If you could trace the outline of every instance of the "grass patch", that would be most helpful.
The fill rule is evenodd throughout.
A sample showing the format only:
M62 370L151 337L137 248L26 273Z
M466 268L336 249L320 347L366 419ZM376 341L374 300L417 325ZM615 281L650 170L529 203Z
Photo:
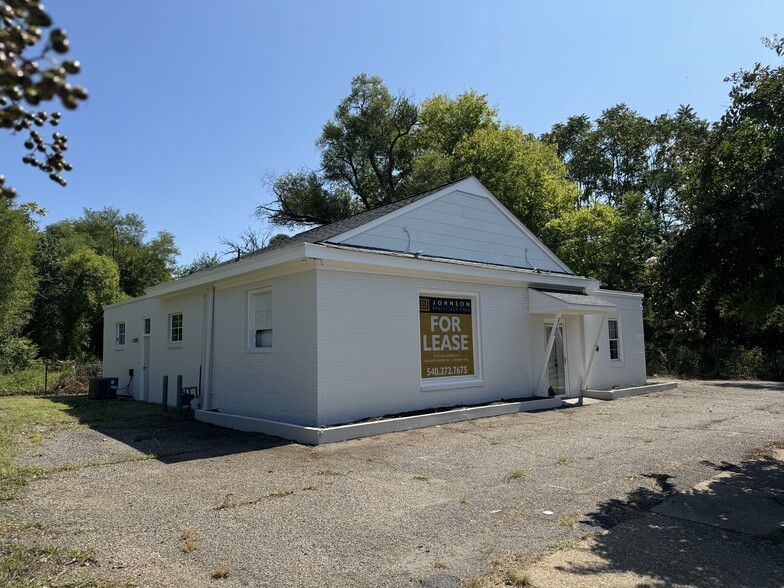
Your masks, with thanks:
M211 575L212 579L224 579L228 577L232 571L231 567L225 564L219 564L213 571Z
M562 466L569 464L572 460L570 458L563 456L561 456L556 460L555 465Z
M66 551L53 547L45 546L31 547L1 543L0 548L0 586L7 588L134 588L134 584L116 582L100 578L77 579L76 568L91 566L96 563L93 550L74 550Z
M413 480L420 481L424 481L426 482L430 480L430 477L421 475L417 475L413 477Z
M178 418L172 414L162 413L161 408L150 404L118 400L90 400L85 396L38 397L25 396L0 397L0 497L0 501L14 499L29 480L36 476L56 471L16 465L13 460L21 447L36 447L46 439L59 432L83 428L147 428L161 425ZM86 466L82 464L72 464L64 469L75 469Z
M524 477L528 476L528 473L522 470L512 470L507 476L507 481L511 481L524 478Z

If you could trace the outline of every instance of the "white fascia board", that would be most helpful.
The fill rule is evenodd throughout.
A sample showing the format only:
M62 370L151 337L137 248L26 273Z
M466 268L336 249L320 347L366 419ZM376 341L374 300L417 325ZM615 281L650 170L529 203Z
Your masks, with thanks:
M300 244L246 259L198 272L188 277L154 286L145 290L145 296L165 296L197 287L211 285L217 282L236 277L248 273L305 258L305 244Z
M104 310L120 307L126 305L133 304L145 300L149 297L146 294L135 298L132 298L115 303L103 305L103 311Z
M645 294L633 292L611 290L605 289L597 289L595 294L599 296L624 297L643 299Z
M306 244L304 256L315 259L321 265L337 269L389 275L401 275L440 279L461 280L475 282L525 284L533 286L542 285L558 285L585 288L598 288L599 282L593 278L568 274L561 274L510 267L490 267L484 264L445 259L439 260L417 257L411 254L388 253L330 245Z

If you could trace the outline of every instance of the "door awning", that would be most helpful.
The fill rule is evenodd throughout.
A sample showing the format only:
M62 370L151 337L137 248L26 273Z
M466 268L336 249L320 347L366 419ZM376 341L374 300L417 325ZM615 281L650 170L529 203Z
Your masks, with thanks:
M579 315L608 313L617 308L617 306L598 297L580 293L570 293L538 290L533 288L529 288L529 313L534 314L552 314L560 312L565 315Z

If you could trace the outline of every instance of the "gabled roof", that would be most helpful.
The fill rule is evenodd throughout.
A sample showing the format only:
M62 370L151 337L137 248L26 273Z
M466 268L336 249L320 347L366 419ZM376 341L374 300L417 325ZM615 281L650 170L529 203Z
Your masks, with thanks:
M447 187L461 182L471 176L467 176L407 198L385 205L361 212L329 224L323 225L294 235L278 243L254 251L241 257L241 260L304 243L321 243L382 217L442 190Z

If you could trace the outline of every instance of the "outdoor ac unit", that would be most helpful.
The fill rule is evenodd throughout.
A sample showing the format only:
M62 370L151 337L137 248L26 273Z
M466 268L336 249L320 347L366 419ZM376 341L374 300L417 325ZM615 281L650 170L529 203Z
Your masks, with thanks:
M88 395L89 399L115 399L117 396L117 390L119 378L115 377L96 377L89 380L89 391Z

